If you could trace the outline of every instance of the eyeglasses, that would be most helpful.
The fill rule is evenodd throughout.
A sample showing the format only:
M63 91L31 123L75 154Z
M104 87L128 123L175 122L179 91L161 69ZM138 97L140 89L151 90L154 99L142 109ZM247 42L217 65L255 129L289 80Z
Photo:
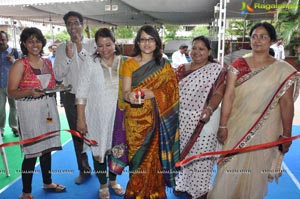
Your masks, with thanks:
M73 21L68 21L70 22L66 22L66 26L70 27L70 26L74 25L75 26L80 26L81 24L81 22L77 21L71 22Z
M42 44L42 41L38 40L28 40L25 42L31 45L38 44Z
M149 39L144 38L140 38L139 42L142 43L148 43L146 42L150 43L154 43L155 42L155 38L147 38Z
M259 40L257 39L263 40L267 40L269 37L269 35L265 34L259 34L261 35L254 34L252 36L251 34L251 39L254 40Z

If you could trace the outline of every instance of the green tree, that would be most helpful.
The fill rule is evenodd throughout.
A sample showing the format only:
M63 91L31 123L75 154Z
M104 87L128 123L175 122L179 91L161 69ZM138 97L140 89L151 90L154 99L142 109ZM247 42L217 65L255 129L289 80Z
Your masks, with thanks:
M70 38L68 33L65 29L64 31L62 31L54 35L54 40L66 41L71 39ZM44 35L47 40L51 40L52 38L51 32L48 32L44 34Z
M134 38L136 33L135 34L136 30L136 27L130 26L118 26L118 27L114 29L114 33L116 38L120 38L121 40L121 38L126 39Z
M237 37L243 38L248 37L248 33L249 33L251 28L255 22L243 19L231 19L227 21L229 28L226 28L225 33L226 37L230 39L232 37Z
M194 29L193 27L192 33L192 37L196 37L201 35L208 36L209 36L209 32L208 25L200 25L196 26Z
M278 18L276 21L276 26L278 34L279 37L283 37L284 41L287 46L289 44L291 40L300 40L300 19L299 4L299 0L290 0L288 4L289 5L299 5L294 7L293 9L289 9L285 8L280 10L279 9Z
M177 25L164 25L165 34L165 38L166 42L168 40L173 40L177 39L176 36L176 32L181 29L183 29L183 26Z

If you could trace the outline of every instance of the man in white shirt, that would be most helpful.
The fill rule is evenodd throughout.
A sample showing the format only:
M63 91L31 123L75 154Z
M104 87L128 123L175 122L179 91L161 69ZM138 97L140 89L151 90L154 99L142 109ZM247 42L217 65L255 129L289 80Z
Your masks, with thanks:
M55 77L58 82L63 82L64 85L72 85L72 90L65 93L63 101L66 114L70 129L77 131L77 108L75 102L75 94L76 94L80 68L85 60L83 58L92 54L96 53L96 45L94 39L90 39L84 38L82 34L83 30L83 18L81 14L77 12L71 11L63 16L66 27L71 39L72 40L62 44L57 48L56 54L56 58L54 64ZM77 160L78 168L80 172L79 176L75 180L75 184L80 184L90 177L91 169L88 162L88 158L86 153L83 153L83 140L77 137L72 135L73 142L75 150Z
M283 44L283 40L281 37L275 44L271 45L271 47L274 51L275 53L274 57L277 59L279 59L284 60L285 58L285 53Z
M186 57L186 54L188 49L188 45L184 44L182 44L179 46L179 50L175 51L172 55L172 66L175 70L180 64L187 63L188 61Z

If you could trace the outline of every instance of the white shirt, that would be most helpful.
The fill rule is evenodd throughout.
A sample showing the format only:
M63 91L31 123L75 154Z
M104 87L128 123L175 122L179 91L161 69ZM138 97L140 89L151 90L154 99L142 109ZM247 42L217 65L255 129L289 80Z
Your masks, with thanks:
M187 61L185 54L183 54L179 51L181 50L179 50L175 51L172 55L172 67L175 69L180 65L184 63L188 63L188 59Z
M55 78L58 81L63 81L63 84L67 86L68 85L72 85L72 89L70 92L74 94L75 94L77 90L77 86L79 78L79 72L81 67L84 66L83 62L85 61L84 57L90 56L96 52L96 47L95 40L93 39L83 38L82 43L82 48L81 52L77 53L77 48L75 42L73 45L74 56L71 59L67 57L66 52L66 43L61 44L57 49L56 53L56 57L54 62L54 66Z
M279 47L276 43L272 45L271 44L271 48L274 50L275 54L274 57L277 59L283 59L281 60L285 59L284 45L283 47L283 45L279 45Z

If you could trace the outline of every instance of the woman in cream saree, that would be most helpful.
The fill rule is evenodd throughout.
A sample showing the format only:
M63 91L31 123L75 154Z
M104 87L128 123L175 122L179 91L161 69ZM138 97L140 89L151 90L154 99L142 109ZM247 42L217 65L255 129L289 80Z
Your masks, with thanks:
M291 136L291 130L294 111L293 102L297 97L299 89L299 75L295 69L284 61L276 60L268 54L268 51L271 41L276 39L276 35L274 27L267 23L259 23L253 27L250 32L253 55L246 58L240 58L234 61L229 69L225 94L222 109L218 138L220 142L224 142L223 150L236 149L254 145L276 141L282 136L287 137ZM221 157L218 163L218 170L213 187L208 198L213 199L263 199L267 192L267 183L269 178L278 177L278 172L281 168L282 154L288 151L288 148L291 143L285 143L281 152L275 147ZM226 139L227 134L226 127L228 130L228 138ZM259 63L258 60L263 61Z

